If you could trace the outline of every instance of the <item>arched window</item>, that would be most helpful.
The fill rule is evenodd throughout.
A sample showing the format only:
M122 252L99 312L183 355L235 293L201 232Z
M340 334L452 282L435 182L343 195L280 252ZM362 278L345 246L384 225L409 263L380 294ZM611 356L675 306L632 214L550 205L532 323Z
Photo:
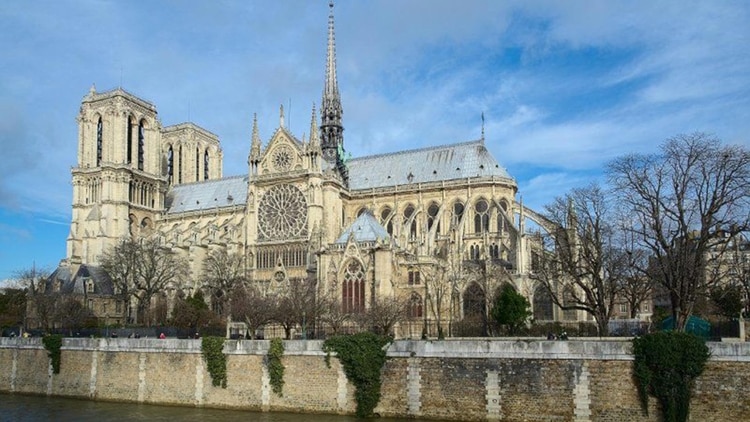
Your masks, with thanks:
M178 184L183 182L182 181L182 155L183 157L182 150L182 146L180 145L178 152L178 157L177 164L178 162L177 170L177 174Z
M96 165L98 168L101 164L103 156L103 122L100 116L97 123L97 144L96 161Z
M499 247L498 245L493 243L494 244L490 245L490 254L491 258L498 259L500 258L499 253Z
M367 210L367 207L361 207L357 212L356 216L359 217L363 215Z
M391 208L386 206L381 211L381 224L386 226L385 227L387 232L392 236L393 234L393 228L392 219L388 218L390 217L392 212Z
M129 117L127 123L127 134L126 138L127 146L126 144L127 158L127 164L132 164L132 158L133 136L133 128L135 124L133 117Z
M479 260L480 258L480 246L478 245L471 245L470 248L470 259L473 260Z
M465 207L463 203L459 201L456 201L453 205L453 218L452 223L453 225L457 225L460 223L464 213Z
M440 208L437 203L433 202L429 206L427 210L427 222L428 230L431 231L434 224L435 226L436 224L435 231L436 234L440 234L440 223L437 217Z
M476 282L470 284L464 293L463 307L464 317L479 316L485 316L485 294L481 287Z
M481 233L489 231L489 207L487 201L483 199L479 199L475 204L475 215L474 219L475 233Z
M200 151L197 147L196 151L195 162L195 181L199 181L200 179L200 162L201 158Z
M138 128L138 170L144 170L144 165L145 143L145 120L140 120Z
M409 221L415 213L415 209L413 205L409 204L404 210L403 214L405 223ZM416 217L410 222L409 233L409 238L413 240L417 238L417 228Z
M207 149L204 153L204 180L208 180L209 178L209 153Z
M167 154L167 167L168 183L171 185L174 181L174 155L173 148L170 144Z
M407 314L408 318L415 319L422 318L423 314L423 301L421 295L415 292L412 292L409 301L407 310Z
M535 320L542 321L551 321L554 319L553 312L553 303L551 295L545 286L540 285L534 290L533 307L533 316Z
M500 201L500 208L497 214L497 231L501 233L505 232L507 229L507 224L506 217L511 218L508 214L508 204L504 199Z
M420 277L420 273L417 269L412 269L408 271L408 285L411 286L416 285L420 285L421 283Z
M351 259L345 268L344 279L342 286L342 308L345 313L360 313L364 311L365 303L365 289L364 272L361 264L357 260Z

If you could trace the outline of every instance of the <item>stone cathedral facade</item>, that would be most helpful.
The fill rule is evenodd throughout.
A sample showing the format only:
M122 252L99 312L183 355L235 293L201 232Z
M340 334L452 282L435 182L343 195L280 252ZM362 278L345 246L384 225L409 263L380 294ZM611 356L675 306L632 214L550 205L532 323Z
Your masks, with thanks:
M95 269L102 253L127 236L154 237L189 261L191 275L173 288L191 291L201 286L204 259L216 248L243 255L247 278L267 290L276 289L293 278L316 283L318 291L340 299L343 310L358 313L380 298L409 298L409 315L416 320L428 319L459 320L466 317L477 297L490 297L501 283L510 282L534 304L537 319L554 320L558 313L549 300L535 298L536 287L530 277L534 245L524 228L524 219L535 216L517 201L518 185L485 146L484 134L477 140L347 159L345 154L343 101L339 94L336 66L333 9L331 5L323 95L319 110L313 108L308 139L300 138L285 128L283 108L275 131L268 141L260 139L257 119L253 123L248 150L246 175L223 176L221 146L217 135L192 123L162 126L155 105L121 89L98 93L93 87L83 99L78 117L78 164L72 171L73 194L71 231L67 243L67 257L57 275L73 284L82 268Z

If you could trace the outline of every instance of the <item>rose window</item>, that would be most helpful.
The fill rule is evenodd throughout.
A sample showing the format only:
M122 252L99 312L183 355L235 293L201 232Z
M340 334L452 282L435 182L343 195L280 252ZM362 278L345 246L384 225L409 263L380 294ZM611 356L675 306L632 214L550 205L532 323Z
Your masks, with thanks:
M281 146L277 147L272 156L272 160L274 167L277 171L288 171L292 167L293 161L293 151L286 144Z
M297 188L291 185L279 185L272 188L264 194L260 202L258 218L259 224L259 239L284 239L300 237L306 235L307 204L303 193Z

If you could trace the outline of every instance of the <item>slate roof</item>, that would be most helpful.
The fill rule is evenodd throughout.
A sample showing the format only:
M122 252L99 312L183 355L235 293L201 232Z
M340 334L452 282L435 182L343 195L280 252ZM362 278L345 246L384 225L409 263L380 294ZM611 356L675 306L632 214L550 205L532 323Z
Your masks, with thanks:
M349 170L349 187L353 190L368 189L429 182L444 181L473 177L496 176L513 180L505 168L500 166L481 140L452 144L350 159L347 163Z
M338 244L345 244L351 235L353 235L355 241L358 242L375 242L373 241L388 239L390 236L386 230L375 218L370 212L364 212L349 226L344 230L335 243Z
M248 179L247 175L230 177L178 185L171 188L167 195L166 202L167 214L171 214L194 211L199 211L239 205L245 205L247 197Z
M85 280L90 279L94 281L94 293L101 295L112 295L114 292L114 287L111 279L107 273L101 267L84 264L79 267L76 274L71 277L71 268L67 266L59 266L45 281L45 293L50 294L54 292L54 283L60 282L59 294L72 294L83 295L86 291Z

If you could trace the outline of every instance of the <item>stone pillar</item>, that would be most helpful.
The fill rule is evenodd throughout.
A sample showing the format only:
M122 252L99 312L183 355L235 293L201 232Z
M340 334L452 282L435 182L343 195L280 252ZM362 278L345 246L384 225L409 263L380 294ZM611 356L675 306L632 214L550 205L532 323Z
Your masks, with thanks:
M502 406L500 390L500 376L498 371L494 370L488 370L486 374L486 379L485 383L486 387L486 400L487 420L500 420L502 416Z
M591 414L590 407L591 402L590 395L589 372L587 362L584 361L581 366L580 371L576 371L576 376L574 392L574 402L575 406L574 413L574 422L589 422Z
M421 416L421 374L420 376L421 369L419 363L419 359L415 358L408 358L407 379L407 403L408 409L407 411L410 416Z

